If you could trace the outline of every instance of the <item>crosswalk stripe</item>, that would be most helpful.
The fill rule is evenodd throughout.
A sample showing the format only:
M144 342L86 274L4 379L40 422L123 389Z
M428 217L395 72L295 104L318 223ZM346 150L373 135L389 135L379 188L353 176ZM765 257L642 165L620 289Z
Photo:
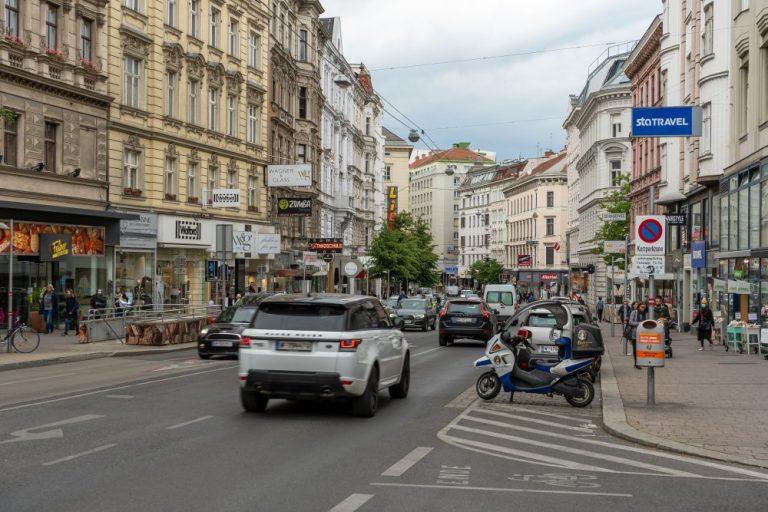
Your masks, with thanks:
M544 411L533 410L520 407L510 407L509 409L513 411L517 411L528 416L534 415L538 415L557 418L559 419L581 423L585 421L591 421L594 419L590 416L567 416ZM516 417L518 416L502 412L491 408L481 407L474 407L472 410L494 415L510 417Z
M486 413L517 420L555 428L565 430L589 434L593 433L594 429L582 427L578 427L563 425L555 422L526 417L524 416L507 414L499 411L482 410L480 409L470 408L470 411Z

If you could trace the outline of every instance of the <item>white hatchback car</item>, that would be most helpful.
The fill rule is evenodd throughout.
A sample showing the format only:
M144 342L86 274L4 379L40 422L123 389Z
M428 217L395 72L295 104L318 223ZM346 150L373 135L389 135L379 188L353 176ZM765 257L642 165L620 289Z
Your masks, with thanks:
M270 398L305 399L349 399L353 413L359 416L373 416L377 409L379 391L388 387L391 398L406 398L410 382L409 344L399 329L403 321L391 318L378 300L370 297L332 294L270 296L262 301L250 327L243 331L239 351L239 371L242 407L248 412L264 412Z

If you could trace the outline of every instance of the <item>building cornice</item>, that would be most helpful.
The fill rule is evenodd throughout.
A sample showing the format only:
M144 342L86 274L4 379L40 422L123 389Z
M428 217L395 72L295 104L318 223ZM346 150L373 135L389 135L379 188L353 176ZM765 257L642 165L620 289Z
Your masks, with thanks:
M82 88L77 87L24 70L10 67L6 65L0 64L0 80L15 83L24 87L78 102L89 104L104 109L108 108L113 100L112 97Z
M645 63L659 54L662 34L663 29L660 15L657 15L651 23L645 33L628 58L623 69L624 74L631 80L635 74L640 71Z

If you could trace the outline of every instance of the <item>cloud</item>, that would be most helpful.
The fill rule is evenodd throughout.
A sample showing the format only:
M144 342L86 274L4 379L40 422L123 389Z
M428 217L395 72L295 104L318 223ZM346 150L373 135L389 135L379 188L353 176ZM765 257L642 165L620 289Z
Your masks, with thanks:
M340 16L345 57L351 62L363 62L372 70L375 89L428 133L442 148L461 140L471 141L474 147L496 151L499 158L531 156L551 145L556 149L563 146L565 137L561 125L567 111L568 95L578 93L586 81L588 66L608 47L603 43L620 42L639 39L661 7L661 2L629 0L542 0L535 2L512 0L324 0L325 16ZM585 48L542 52L497 59L389 70L385 68L579 46ZM385 125L402 136L407 135L408 129L387 114ZM388 105L386 110L402 118ZM402 119L409 128L412 122ZM437 129L455 126L463 128Z

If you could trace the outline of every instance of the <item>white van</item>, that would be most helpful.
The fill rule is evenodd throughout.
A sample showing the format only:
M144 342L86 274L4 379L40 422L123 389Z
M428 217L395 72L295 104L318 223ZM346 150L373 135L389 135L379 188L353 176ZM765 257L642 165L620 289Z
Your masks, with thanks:
M483 299L493 310L498 311L497 318L501 323L505 321L514 314L517 308L518 302L517 294L515 285L509 284L490 284L485 287Z

